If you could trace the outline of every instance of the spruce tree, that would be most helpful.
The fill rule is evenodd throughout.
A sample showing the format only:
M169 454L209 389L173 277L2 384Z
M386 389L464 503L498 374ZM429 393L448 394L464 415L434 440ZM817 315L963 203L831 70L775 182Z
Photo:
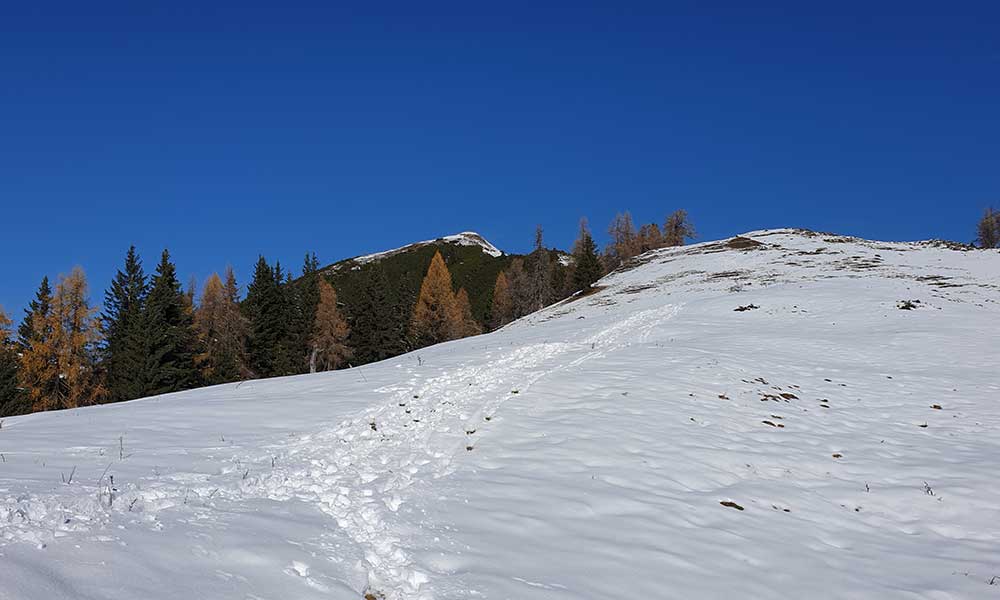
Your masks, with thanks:
M101 321L105 339L103 366L106 374L106 385L109 401L114 402L141 397L148 387L145 369L149 343L147 331L143 321L146 296L148 292L148 281L134 246L130 246L127 253L123 270L118 270L105 296L104 310Z
M146 360L146 369L148 373L148 384L144 395L154 395L189 389L198 385L199 379L195 359L197 339L193 325L193 316L189 302L178 281L174 264L170 260L169 252L164 250L156 270L146 302L144 320L150 342L150 350Z
M270 377L289 374L291 359L287 356L288 346L288 298L284 288L283 275L279 262L272 268L267 262L265 258L260 256L243 305L249 328L247 350L248 367L256 377Z
M573 250L574 262L572 276L572 291L576 292L588 289L602 276L602 266L597 253L597 249L587 225L586 219L582 219L580 225L580 231Z
M36 315L41 316L44 323L51 310L52 291L50 287L48 276L44 276L34 299L30 302L18 331L18 341L22 348L30 348L32 340L44 335L44 331L39 331L36 327Z
M312 356L311 342L313 325L316 317L316 311L320 301L319 287L320 283L319 263L315 253L305 255L301 276L296 285L295 289L298 304L296 317L292 324L292 333L297 339L296 356Z
M358 365L382 360L401 354L407 350L404 312L396 298L388 278L381 263L376 261L366 268L352 312L350 342Z
M30 412L31 408L27 396L19 385L18 376L19 361L18 356L18 347L13 337L12 322L0 307L0 417L8 416Z
M458 335L461 323L452 286L451 276L440 253L435 252L420 290L410 323L410 336L416 346L420 347L455 339Z
M346 364L353 354L347 343L350 330L337 305L337 296L333 287L326 280L320 280L316 283L319 294L319 302L316 309L312 331L309 369L311 373L320 371L336 369Z

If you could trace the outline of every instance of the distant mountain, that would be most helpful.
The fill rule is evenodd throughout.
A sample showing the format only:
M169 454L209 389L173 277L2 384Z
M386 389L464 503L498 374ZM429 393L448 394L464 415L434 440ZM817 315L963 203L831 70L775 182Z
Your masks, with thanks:
M410 315L434 252L440 252L451 274L455 291L463 287L469 295L473 316L482 323L486 322L491 304L494 285L498 274L509 266L513 260L524 255L510 254L499 249L477 232L467 231L430 240L420 241L397 248L342 260L319 269L337 291L339 301L344 304L349 317L357 298L361 283L376 263L380 264L397 289L392 291L393 299L400 304L403 314ZM570 257L564 252L554 249L549 251L556 268L555 279L562 282Z

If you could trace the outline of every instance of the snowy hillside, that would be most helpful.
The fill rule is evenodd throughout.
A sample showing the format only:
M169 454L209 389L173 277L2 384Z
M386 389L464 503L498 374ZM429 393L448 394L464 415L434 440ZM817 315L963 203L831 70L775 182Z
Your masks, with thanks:
M220 386L122 404L6 419L0 433L0 598L520 599L801 598L1000 598L1000 253L958 250L931 243L882 243L785 229L647 254L603 280L600 292L561 303L488 335L466 338L353 370Z
M336 263L328 268L334 270L341 269L345 267L356 268L361 265L380 260L429 245L447 243L462 246L479 247L484 254L495 257L501 257L504 253L476 232L468 231L446 236L433 240L428 240L414 243L394 249L356 257Z

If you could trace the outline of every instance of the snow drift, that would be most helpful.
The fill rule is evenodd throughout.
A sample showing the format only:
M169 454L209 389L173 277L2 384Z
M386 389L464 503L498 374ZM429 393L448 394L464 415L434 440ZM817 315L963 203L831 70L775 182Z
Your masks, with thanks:
M996 344L1000 330L1000 253L954 249L929 243L885 243L793 230L771 230L726 240L647 253L600 282L600 291L560 303L490 334L440 345L359 369L219 386L121 404L5 419L0 432L0 598L489 598L546 599L788 597L979 598L1000 594L1000 385Z

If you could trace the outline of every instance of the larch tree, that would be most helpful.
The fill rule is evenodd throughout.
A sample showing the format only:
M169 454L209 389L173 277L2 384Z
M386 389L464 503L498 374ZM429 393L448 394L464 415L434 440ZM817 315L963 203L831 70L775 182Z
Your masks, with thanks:
M668 247L675 246L683 246L686 240L695 238L697 234L685 210L679 209L670 214L666 219L663 230L663 245Z
M540 310L549 304L554 296L552 284L552 267L548 250L544 247L542 226L538 225L535 231L535 246L533 252L529 255L530 263L530 270L528 294L529 312L534 312Z
M315 311L312 332L309 366L311 373L339 368L348 363L353 354L347 343L350 330L337 305L337 296L333 287L325 280L321 278L317 282L319 301Z
M150 341L150 351L147 357L148 387L144 395L153 395L189 389L196 386L200 381L195 359L197 351L197 335L194 328L191 305L176 276L176 269L170 258L168 251L164 250L154 276L145 307L145 321Z
M18 373L20 387L26 392L32 411L36 406L43 407L56 404L59 396L61 383L53 330L54 321L52 308L53 298L48 278L44 277L34 299L25 311L25 317L19 328L20 366Z
M366 267L366 276L362 278L356 300L353 304L350 343L359 365L386 359L400 354L406 351L406 321L404 311L392 292L390 282L380 261L375 261Z
M460 288L456 296L456 309L459 319L457 337L466 337L481 334L483 329L473 316L471 305L468 294L464 288Z
M637 236L630 212L626 212L617 214L609 227L608 232L611 240L605 252L605 259L607 263L607 271L615 268L630 258L638 254Z
M52 335L51 345L56 357L55 367L59 383L55 396L40 396L34 404L34 410L47 410L69 408L94 404L104 397L104 390L98 378L96 354L98 345L101 339L99 321L96 316L97 310L90 307L87 296L88 288L85 276L81 268L75 267L69 275L60 278L52 301L51 322Z
M502 270L497 276L494 287L491 305L490 316L490 326L495 329L502 327L513 320L514 316L514 303L507 277Z
M26 395L19 384L18 377L19 363L17 342L13 339L12 322L0 306L0 417L8 416L30 412L31 408Z
M649 223L640 227L637 237L636 244L636 251L639 254L655 249L663 247L663 237L659 227L656 223Z
M977 235L976 242L979 247L985 249L991 249L1000 247L1000 213L995 212L992 208L987 208L977 225Z
M512 301L512 307L511 320L530 314L533 310L532 305L532 299L530 291L531 284L529 274L525 267L523 258L519 257L512 260L510 265L506 271L506 279L508 283Z
M145 302L148 291L148 281L134 246L130 246L123 269L118 271L105 295L104 310L101 320L105 341L102 365L105 372L105 383L109 401L114 402L139 398L145 393L148 384L145 369L147 355L149 351L149 340L143 319Z
M452 287L451 276L439 251L435 252L425 277L422 282L419 295L410 322L410 335L417 346L425 346L457 338L461 322L456 306L456 300Z
M194 323L199 340L199 353L196 358L203 381L208 384L224 383L239 380L243 373L242 365L245 330L244 323L238 304L238 290L232 269L228 267L226 285L214 272L206 281L198 308L195 312Z
M586 219L581 219L579 233L573 248L573 267L571 280L573 293L588 289L603 275L603 269L597 253L597 248L590 231Z

